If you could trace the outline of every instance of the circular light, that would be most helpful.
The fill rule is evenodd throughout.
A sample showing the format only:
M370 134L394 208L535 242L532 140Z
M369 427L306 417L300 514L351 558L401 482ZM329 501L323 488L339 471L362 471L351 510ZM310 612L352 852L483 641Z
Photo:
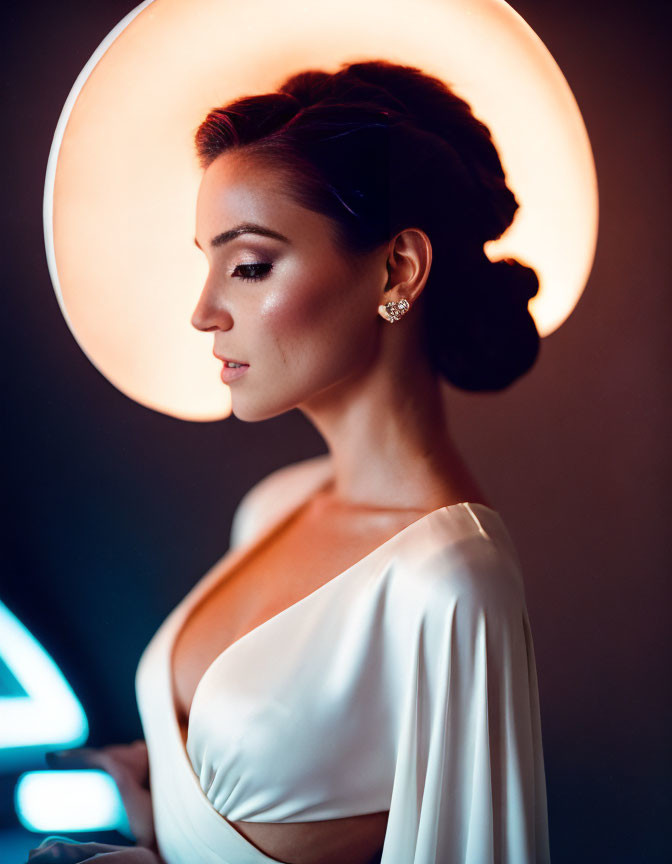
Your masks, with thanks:
M510 186L521 205L508 232L484 248L490 258L515 257L537 270L541 289L528 305L542 337L559 327L576 305L592 267L597 236L598 204L595 166L583 120L568 84L546 47L521 17L502 0L340 0L226 3L216 0L150 0L135 8L103 41L76 80L58 122L48 162L44 204L45 239L50 273L62 312L79 345L99 371L129 397L150 408L184 419L206 421L230 414L230 392L218 374L221 365L212 355L212 335L198 332L189 323L207 273L205 260L193 244L196 199L200 176L192 136L209 109L240 96L272 91L289 75L309 67L335 71L341 63L381 58L415 66L446 81L491 130Z

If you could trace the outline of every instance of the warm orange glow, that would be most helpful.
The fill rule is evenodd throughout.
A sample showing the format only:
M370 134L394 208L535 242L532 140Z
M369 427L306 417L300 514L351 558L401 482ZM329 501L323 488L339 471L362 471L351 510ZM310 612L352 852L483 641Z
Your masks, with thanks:
M206 275L206 261L193 244L196 197L200 176L193 149L193 133L210 108L242 95L273 90L285 76L308 67L335 70L341 62L382 57L419 67L451 84L491 129L511 187L522 205L510 230L485 249L491 258L514 256L537 269L542 289L529 305L542 337L557 328L573 310L591 271L597 233L597 183L591 149L581 115L567 83L545 46L516 12L500 0L324 0L309 5L302 0L226 2L219 0L154 0L137 8L106 38L78 78L64 108L50 154L45 191L45 235L51 275L61 307L75 338L96 367L123 392L145 406L188 420L213 420L230 414L230 391L219 379L220 364L212 355L213 334L198 333L189 322Z

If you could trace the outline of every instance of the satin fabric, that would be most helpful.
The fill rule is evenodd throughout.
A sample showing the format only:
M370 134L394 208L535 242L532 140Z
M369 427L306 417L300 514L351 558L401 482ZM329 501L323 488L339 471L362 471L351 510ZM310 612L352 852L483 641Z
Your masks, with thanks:
M331 467L324 456L276 471L246 495L233 518L232 549L203 578L167 618L142 655L136 677L136 693L149 754L157 843L166 864L278 862L255 848L230 822L301 822L337 818L390 810L381 864L523 864L550 861L545 780L535 659L519 559L500 514L480 503L463 503L437 509L411 524L341 574L232 643L206 670L194 694L185 749L176 718L172 680L172 646L191 609L248 553L328 481Z

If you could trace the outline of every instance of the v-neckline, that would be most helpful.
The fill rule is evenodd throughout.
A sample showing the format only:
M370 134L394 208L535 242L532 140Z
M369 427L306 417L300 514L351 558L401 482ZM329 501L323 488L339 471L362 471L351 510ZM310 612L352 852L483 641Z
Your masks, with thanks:
M202 584L202 590L187 604L179 621L177 632L173 633L168 652L169 700L174 719L179 731L180 725L175 695L173 654L180 633L197 607L239 566L312 501L334 478L330 472L314 489L311 483L306 494L270 523L260 536L254 537L246 544L239 547L238 552L219 576ZM329 586L340 581L348 574L380 554L414 527L436 517L439 513L478 507L497 516L497 511L479 502L458 502L451 505L444 505L423 515L407 525L344 570L299 599L263 621L233 641L214 658L201 675L194 691L186 722L188 729L197 690L212 668L231 652L243 641L247 641L265 627L313 598Z

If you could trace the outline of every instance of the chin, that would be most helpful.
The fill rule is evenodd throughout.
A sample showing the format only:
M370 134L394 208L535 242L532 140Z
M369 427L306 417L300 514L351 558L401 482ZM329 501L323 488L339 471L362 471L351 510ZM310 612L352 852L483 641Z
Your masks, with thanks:
M297 403L293 402L278 403L277 399L267 401L261 400L248 400L244 398L237 398L235 394L232 394L231 414L239 420L243 422L258 422L270 419L283 414L297 407Z

